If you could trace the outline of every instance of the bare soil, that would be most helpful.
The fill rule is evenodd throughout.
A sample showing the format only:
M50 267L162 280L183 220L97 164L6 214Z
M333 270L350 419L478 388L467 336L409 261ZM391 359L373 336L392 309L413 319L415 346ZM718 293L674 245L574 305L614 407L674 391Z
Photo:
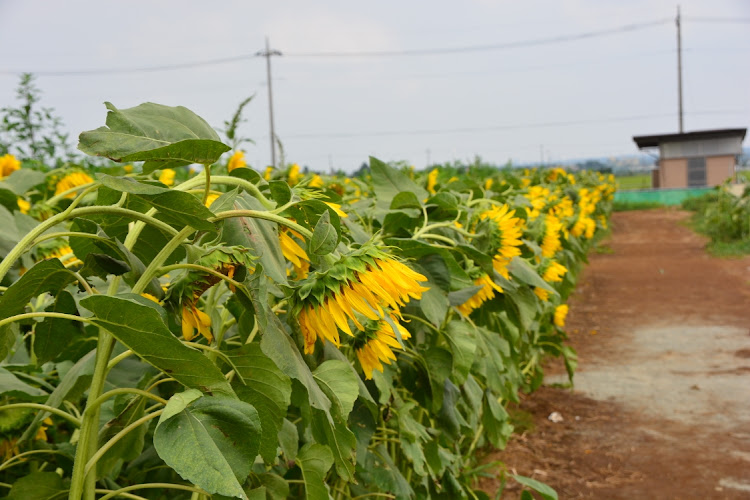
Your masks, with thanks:
M487 454L485 461L501 460L509 472L532 477L552 486L562 499L750 499L750 258L720 260L705 253L706 240L685 226L690 213L672 209L614 213L612 220L612 236L593 251L570 302L567 331L580 359L574 389L559 387L565 380L560 363L549 364L545 387L526 398L512 411L518 421L527 420L525 432L514 436L504 451ZM501 498L518 498L522 488L511 480L507 484ZM482 488L493 494L501 487L497 477L484 480ZM564 420L555 424L547 417L558 411Z

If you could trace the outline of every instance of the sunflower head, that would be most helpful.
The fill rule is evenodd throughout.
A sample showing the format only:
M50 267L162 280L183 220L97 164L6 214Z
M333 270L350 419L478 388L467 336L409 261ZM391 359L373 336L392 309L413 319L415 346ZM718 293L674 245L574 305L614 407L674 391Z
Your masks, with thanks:
M564 328L565 324L565 320L569 310L568 304L563 304L558 306L557 306L554 312L553 319L553 324L559 328Z
M230 172L238 168L244 168L247 164L244 158L244 152L239 150L233 153L228 162L227 168L228 172Z
M485 302L492 299L495 295L495 293L503 293L502 288L494 282L492 278L487 273L483 273L473 281L475 285L482 287L476 294L471 297L464 303L456 307L460 313L466 316L470 315L474 310L480 307Z
M340 345L339 330L353 336L350 321L360 332L365 330L364 324L368 321L379 321L393 314L398 315L399 309L412 299L419 299L422 293L428 289L420 284L428 279L375 247L364 247L343 257L326 271L319 271L311 274L299 291L297 310L301 329L305 342L305 353L312 353L317 339Z
M388 319L368 322L363 330L357 334L352 343L366 379L372 379L374 369L383 372L383 363L389 364L397 359L392 349L399 349L403 348L397 337L407 339L411 337L410 333L401 325L395 317L391 315Z
M167 186L173 186L175 177L176 173L174 169L163 169L159 176L159 182Z
M13 155L9 154L5 154L4 156L0 156L0 179L1 179L10 175L15 171L21 168L21 163Z
M58 195L73 188L94 182L92 178L87 173L80 171L72 171L55 183L55 195ZM76 193L71 193L65 196L67 198L75 198Z
M432 195L436 194L435 186L437 185L437 180L439 172L437 168L434 168L428 175L427 189Z

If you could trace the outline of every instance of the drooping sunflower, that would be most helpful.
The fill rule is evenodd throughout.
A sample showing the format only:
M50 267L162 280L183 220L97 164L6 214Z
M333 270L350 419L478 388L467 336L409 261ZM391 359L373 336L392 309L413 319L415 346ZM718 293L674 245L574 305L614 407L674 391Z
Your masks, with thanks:
M285 227L279 233L280 246L283 254L286 259L291 262L298 279L302 279L306 277L308 273L310 265L310 258L306 252L294 238L304 241L302 236L297 232L291 229Z
M562 224L558 218L551 214L547 214L544 221L545 229L541 248L543 257L552 258L561 247L560 233L562 229Z
M491 229L491 233L495 249L495 254L493 257L493 266L498 273L507 279L510 279L507 267L513 257L520 256L521 252L520 247L523 243L521 240L524 222L520 218L514 217L516 210L511 210L507 203L500 207L495 206L491 209L484 212L480 215L480 220L488 219L494 223Z
M228 162L227 167L228 173L238 168L244 168L247 164L244 158L244 152L239 150L233 153Z
M28 214L31 207L30 203L24 199L19 197L17 200L17 205L22 214Z
M461 305L457 306L457 310L461 313L466 316L470 315L473 311L481 306L485 302L493 298L496 292L499 293L503 293L502 288L494 282L488 274L484 273L481 276L474 280L474 284L483 288Z
M8 154L0 157L0 179L1 179L10 175L15 171L21 168L21 164L19 160L16 159L14 155Z
M553 319L553 324L559 328L564 328L565 324L565 320L569 310L568 304L563 304L558 306L557 306L554 312Z
M437 183L437 179L439 172L437 168L434 168L428 175L427 189L433 196L436 192L435 187Z
M367 380L372 379L373 371L377 370L382 373L384 369L383 363L389 364L397 359L392 349L401 349L402 347L397 338L396 328L402 339L407 339L411 337L410 333L391 314L390 321L382 320L369 324L362 333L358 335L354 342L357 357Z
M544 271L542 274L542 279L548 283L561 282L565 274L568 271L566 267L551 259L544 267ZM549 296L549 292L541 287L534 287L534 293L543 301L547 301Z
M310 276L307 286L308 293L302 301L298 318L305 343L305 354L313 353L316 340L330 341L338 346L340 342L339 329L349 335L353 335L349 320L361 331L366 331L363 325L367 320L378 321L392 314L399 315L399 309L412 299L419 299L428 288L420 285L428 279L375 247L364 247L342 258L325 272L317 272Z
M68 174L58 181L55 188L55 195L58 195L70 189L94 182L94 181L87 173L76 171ZM66 198L75 198L76 192L66 195Z
M267 166L264 172L263 178L267 181L271 180L273 171L275 169L271 166Z
M184 340L191 341L196 335L196 331L210 342L213 340L210 316L199 309L198 302L201 296L209 289L221 281L221 277L198 270L190 270L181 278L169 286L166 301L181 312L181 327ZM239 246L231 247L216 247L211 249L195 263L200 266L212 269L232 280L239 271L252 268L254 258L250 253L249 249Z

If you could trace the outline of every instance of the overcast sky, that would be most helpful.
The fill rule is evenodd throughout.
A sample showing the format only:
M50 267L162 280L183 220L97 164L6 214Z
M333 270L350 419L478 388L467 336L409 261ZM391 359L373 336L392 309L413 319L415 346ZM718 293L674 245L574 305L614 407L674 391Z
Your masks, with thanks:
M63 2L0 0L0 107L12 104L19 71L37 72L44 105L54 107L73 135L105 124L104 100L124 109L147 101L188 107L219 129L243 98L255 94L240 133L257 141L246 147L248 161L259 169L270 162L265 58L247 57L229 62L164 71L56 75L43 73L149 68L251 55L262 49L265 35L283 55L272 59L276 132L284 145L288 160L326 171L330 165L352 172L371 154L385 160L406 160L421 169L426 163L470 159L476 154L493 163L553 161L583 157L638 153L631 136L677 132L676 3L668 0L460 1L249 1L67 0ZM685 131L750 126L750 0L682 0ZM402 52L504 45L500 48L405 55L318 56L322 53ZM610 30L609 34L565 41L566 37ZM555 39L560 41L507 47L511 43ZM616 31L627 25L639 25L631 31Z

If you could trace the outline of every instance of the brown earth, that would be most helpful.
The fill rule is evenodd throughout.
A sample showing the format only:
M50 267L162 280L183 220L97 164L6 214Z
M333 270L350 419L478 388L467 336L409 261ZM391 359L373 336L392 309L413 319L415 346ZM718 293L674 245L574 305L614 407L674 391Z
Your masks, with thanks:
M574 390L559 387L565 380L558 362L548 366L547 386L525 398L513 412L517 421L527 420L527 431L513 437L504 452L489 453L484 461L501 460L508 472L532 477L553 487L562 499L588 498L609 499L750 499L750 258L722 259L709 256L705 250L706 241L684 225L690 214L671 209L614 213L612 220L612 236L594 251L573 295L567 325L571 345L578 351L579 363ZM509 479L501 498L518 498L521 486ZM497 492L501 483L494 477L480 484L487 492ZM554 412L560 412L563 422L553 423L548 417Z

